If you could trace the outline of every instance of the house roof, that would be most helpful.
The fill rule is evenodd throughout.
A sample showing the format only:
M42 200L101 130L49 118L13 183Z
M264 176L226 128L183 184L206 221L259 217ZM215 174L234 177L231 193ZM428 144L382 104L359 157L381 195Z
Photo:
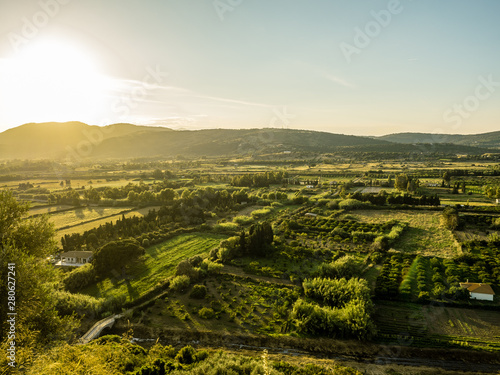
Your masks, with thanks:
M486 294L491 295L495 295L494 291L493 290L489 284L477 283L460 283L461 288L466 288L469 292L474 293Z
M62 252L61 257L66 257L83 258L87 258L91 257L93 253L90 251L68 251L70 252L63 253Z

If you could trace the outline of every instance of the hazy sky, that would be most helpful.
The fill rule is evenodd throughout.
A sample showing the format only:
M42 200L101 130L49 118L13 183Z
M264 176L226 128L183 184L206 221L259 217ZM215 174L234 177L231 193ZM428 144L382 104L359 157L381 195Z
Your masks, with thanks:
M500 0L435 0L345 1L323 0L74 0L0 1L0 130L30 122L77 120L98 125L119 122L158 125L188 129L213 128L283 127L320 130L343 134L378 135L397 132L474 133L500 130Z

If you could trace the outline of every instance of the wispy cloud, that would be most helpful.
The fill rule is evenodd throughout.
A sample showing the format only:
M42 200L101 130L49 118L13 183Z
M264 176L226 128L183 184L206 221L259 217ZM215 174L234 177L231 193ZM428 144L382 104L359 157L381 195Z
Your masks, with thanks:
M223 102L248 106L255 106L263 108L273 108L274 106L266 104L248 101L233 99L224 98L211 96L196 95L196 97L204 99L206 99Z
M329 74L327 74L326 73L325 78L335 83L345 87L352 88L356 88L356 85L355 85L340 77Z

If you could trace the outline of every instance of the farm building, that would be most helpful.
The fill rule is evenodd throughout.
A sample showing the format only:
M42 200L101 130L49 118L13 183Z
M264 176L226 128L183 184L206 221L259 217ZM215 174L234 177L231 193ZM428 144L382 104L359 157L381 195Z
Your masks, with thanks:
M467 289L469 291L471 299L493 301L494 296L495 294L493 290L490 285L481 283L471 283L467 282L465 283L460 283L460 286Z
M314 213L306 212L304 216L313 217L317 217L318 215Z
M92 251L71 251L61 254L61 260L55 264L58 266L69 266L78 267L90 262L92 257Z

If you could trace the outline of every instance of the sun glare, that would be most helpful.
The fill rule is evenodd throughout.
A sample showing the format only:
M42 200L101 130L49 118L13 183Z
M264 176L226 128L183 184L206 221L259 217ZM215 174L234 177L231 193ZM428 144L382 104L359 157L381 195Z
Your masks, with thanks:
M11 112L17 118L23 118L25 122L60 121L83 119L95 114L101 109L108 84L107 78L100 72L98 65L91 55L75 45L53 40L36 41L12 58L3 61L0 77L1 91L0 95L3 106L3 111Z

